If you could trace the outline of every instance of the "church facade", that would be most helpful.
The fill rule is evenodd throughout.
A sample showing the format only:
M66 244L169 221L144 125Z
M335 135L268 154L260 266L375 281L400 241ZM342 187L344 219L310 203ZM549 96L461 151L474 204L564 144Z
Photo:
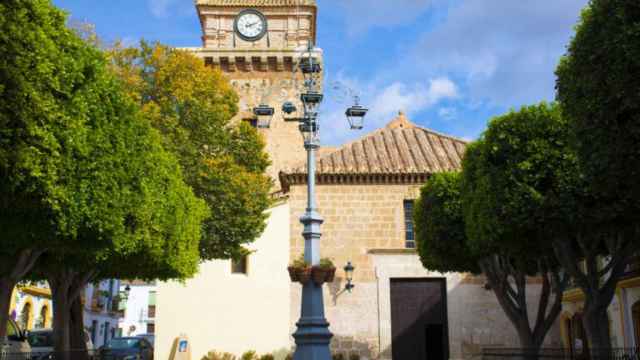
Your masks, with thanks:
M339 269L335 281L325 286L324 303L333 338L332 351L357 355L362 359L385 359L468 358L487 346L516 347L518 343L516 332L503 313L493 293L485 290L483 278L457 273L442 274L424 269L416 252L412 216L413 202L428 177L435 172L460 169L466 141L414 125L404 114L400 113L384 127L340 147L323 149L317 162L317 199L320 213L323 217L321 255L331 258ZM189 48L208 65L219 68L229 79L240 96L238 121L255 121L252 109L262 103L275 108L276 113L269 128L259 129L265 138L272 163L268 173L275 179L275 191L278 201L270 210L266 231L250 246L251 254L238 261L213 261L202 263L198 276L183 283L167 282L158 284L156 310L156 359L168 360L175 351L176 339L188 339L193 360L199 360L211 350L240 354L247 350L284 355L294 346L292 335L300 313L301 286L288 280L287 265L303 251L302 226L299 221L306 205L305 154L297 123L286 121L279 110L283 101L291 101L301 108L296 99L301 87L299 75L294 71L301 52L310 41L315 44L317 7L315 0L197 0L196 5L202 27L203 48ZM348 261L355 266L353 291L345 291L345 277L341 269ZM558 330L554 328L547 338L547 346L560 346ZM535 305L536 286L532 285L530 302Z

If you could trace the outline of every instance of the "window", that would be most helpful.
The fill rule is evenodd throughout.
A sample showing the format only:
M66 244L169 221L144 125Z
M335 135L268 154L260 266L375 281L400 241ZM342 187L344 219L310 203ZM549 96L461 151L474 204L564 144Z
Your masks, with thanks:
M148 312L147 317L151 319L155 318L156 306L156 293L155 291L151 291L149 292L148 305Z
M147 333L150 334L154 334L155 332L155 324L153 323L147 323Z
M248 265L248 256L246 255L236 259L232 259L231 262L231 273L234 274L248 274L247 263Z
M405 234L405 247L411 249L416 247L414 234L413 213L414 200L404 200L404 212Z

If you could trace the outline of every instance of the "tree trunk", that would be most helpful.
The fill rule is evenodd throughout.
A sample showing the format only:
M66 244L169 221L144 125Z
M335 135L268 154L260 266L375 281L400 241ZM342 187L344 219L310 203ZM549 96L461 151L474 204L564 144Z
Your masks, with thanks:
M13 291L15 284L11 279L5 277L0 279L0 344L5 343L7 334L7 325L9 318L11 299Z
M610 356L611 347L609 323L607 309L613 298L618 281L636 251L633 242L621 234L611 237L611 241L606 242L609 256L608 261L602 268L599 263L599 246L602 244L580 233L576 241L580 248L580 252L576 251L571 241L561 239L554 241L554 251L558 260L574 280L585 296L585 304L583 316L583 322L588 341L588 345L593 358L606 357ZM585 270L581 269L579 265L581 261L585 261Z
M70 318L70 304L69 304L67 287L56 282L55 285L49 280L50 285L52 289L53 309L53 336L54 350L56 354L55 358L58 360L69 360L70 338L70 328L69 324Z
M85 338L84 327L84 311L81 298L77 297L71 304L70 313L70 339L73 356L73 360L84 360L88 359L88 356Z
M58 269L47 272L47 278L51 288L54 307L54 326L53 331L54 345L54 349L58 356L55 360L70 360L70 352L79 341L84 342L83 310L80 299L81 293L94 275L93 271L82 274L70 269ZM82 344L81 348L86 349L86 345Z
M495 255L481 261L479 265L486 277L500 305L517 332L524 358L528 360L538 359L539 351L548 332L560 313L562 296L566 282L566 278L561 278L558 272L549 267L541 265L541 274L543 282L539 298L538 311L533 330L530 326L526 296L526 277L524 273L519 271L509 264L509 259ZM548 306L551 295L555 296L552 305L548 310ZM513 279L514 288L509 279Z
M582 319L587 337L592 358L596 359L603 358L608 358L610 354L611 348L609 321L607 310L608 306L598 306L595 304L586 302ZM610 301L605 303L609 304Z

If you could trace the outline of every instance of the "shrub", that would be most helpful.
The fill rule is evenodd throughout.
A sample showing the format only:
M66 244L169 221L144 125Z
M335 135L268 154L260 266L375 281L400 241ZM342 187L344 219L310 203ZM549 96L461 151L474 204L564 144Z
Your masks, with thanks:
M221 352L213 351L209 351L207 355L202 358L202 360L235 360L237 359L235 355L225 352L219 353Z
M352 353L349 357L349 360L360 360L360 355L356 353Z
M293 360L293 355L294 354L290 353L285 357L285 360Z
M275 359L274 355L270 354L266 354L261 356L260 355L259 360L275 360Z
M343 354L341 353L334 353L332 356L332 360L345 360L345 358Z
M240 360L257 360L258 358L256 351L250 350L248 351L247 351L241 355Z
M291 267L298 268L306 268L311 265L304 259L304 254L302 254L291 263Z
M320 261L319 266L320 268L325 269L332 269L336 267L330 258L322 258Z

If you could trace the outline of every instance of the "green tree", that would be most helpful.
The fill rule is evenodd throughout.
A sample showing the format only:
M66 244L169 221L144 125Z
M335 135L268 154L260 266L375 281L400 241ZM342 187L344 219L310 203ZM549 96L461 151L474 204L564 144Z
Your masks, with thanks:
M564 276L553 254L553 239L565 234L562 227L554 226L566 216L565 206L558 200L565 190L566 178L573 179L576 175L575 158L568 149L568 128L557 105L541 104L522 108L491 120L481 139L469 149L463 162L462 200L466 232L471 248L481 255L480 267L488 278L503 279L510 277L514 280L515 288L505 281L494 290L506 313L518 330L522 347L539 349L546 334L561 311L561 299L568 279ZM526 302L526 276L541 276L543 281L538 304L538 310L534 328L530 328Z
M232 124L231 120L237 112L238 97L220 71L205 66L202 60L187 52L172 49L159 44L150 45L142 41L139 48L124 48L117 46L111 52L111 61L115 70L127 85L131 97L141 105L146 118L162 133L166 148L177 154L187 183L193 188L196 195L205 200L211 209L210 217L206 220L200 247L201 259L228 258L244 254L243 245L252 241L263 232L265 224L265 211L271 204L270 195L271 181L264 173L270 162L263 151L264 142L257 132L246 123Z
M562 191L564 170L571 167L571 157L566 158L567 128L556 105L542 104L523 108L492 119L482 138L468 147L463 162L462 174L436 174L423 188L416 214L416 230L421 258L426 268L441 271L481 272L485 275L501 306L518 333L521 347L534 350L528 355L535 357L547 334L561 310L562 294L567 282L553 254L553 240L555 219L564 217L563 208L559 208L557 192ZM527 300L527 277L536 276L542 279L535 321L530 323Z
M462 204L461 189L462 181L460 173L440 173L432 176L422 189L420 198L415 211L416 233L420 258L426 269L444 272L468 272L476 274L483 273L487 279L487 284L493 291L500 305L517 332L522 347L528 350L530 357L534 358L545 337L561 310L561 293L557 287L562 281L557 273L552 271L542 270L537 275L542 276L543 283L538 301L538 315L532 329L529 323L526 293L527 289L526 275L518 266L518 259L505 253L478 251L466 236ZM552 300L552 306L548 310L549 300Z
M577 241L558 243L556 250L562 262L570 265L565 267L585 294L584 322L590 346L605 351L610 348L607 309L614 295L618 280L634 254L640 246L640 184L637 180L640 175L640 119L640 70L640 2L628 0L592 0L583 12L575 34L557 68L557 97L570 124L571 134L578 156L578 161L587 183L585 193L578 198L581 220L575 230ZM577 265L581 259L586 263L584 271Z
M61 168L66 154L75 151L74 144L65 142L73 131L80 131L82 120L70 111L73 101L71 94L84 75L73 58L79 47L72 33L64 28L64 15L51 7L47 1L27 1L11 0L0 3L0 109L0 262L0 340L5 337L11 292L17 282L29 272L39 257L50 245L46 240L49 235L58 231L53 220L55 210L61 208L62 195L56 191L56 183L65 176Z
M29 272L39 258L37 269L28 276L49 279L54 302L54 342L57 351L69 350L69 318L71 307L88 281L116 271L140 274L145 277L180 278L191 276L197 271L202 220L209 214L204 202L196 198L191 188L184 183L180 167L174 155L163 149L163 138L138 111L118 80L108 70L106 60L101 51L87 44L65 26L65 15L45 0L13 0L0 3L0 48L3 54L0 64L0 180L2 195L0 219L3 229L0 239L2 263L0 278L2 291L0 328L5 332L8 303L13 285ZM139 263L146 266L135 271L131 262L135 255L143 255Z

